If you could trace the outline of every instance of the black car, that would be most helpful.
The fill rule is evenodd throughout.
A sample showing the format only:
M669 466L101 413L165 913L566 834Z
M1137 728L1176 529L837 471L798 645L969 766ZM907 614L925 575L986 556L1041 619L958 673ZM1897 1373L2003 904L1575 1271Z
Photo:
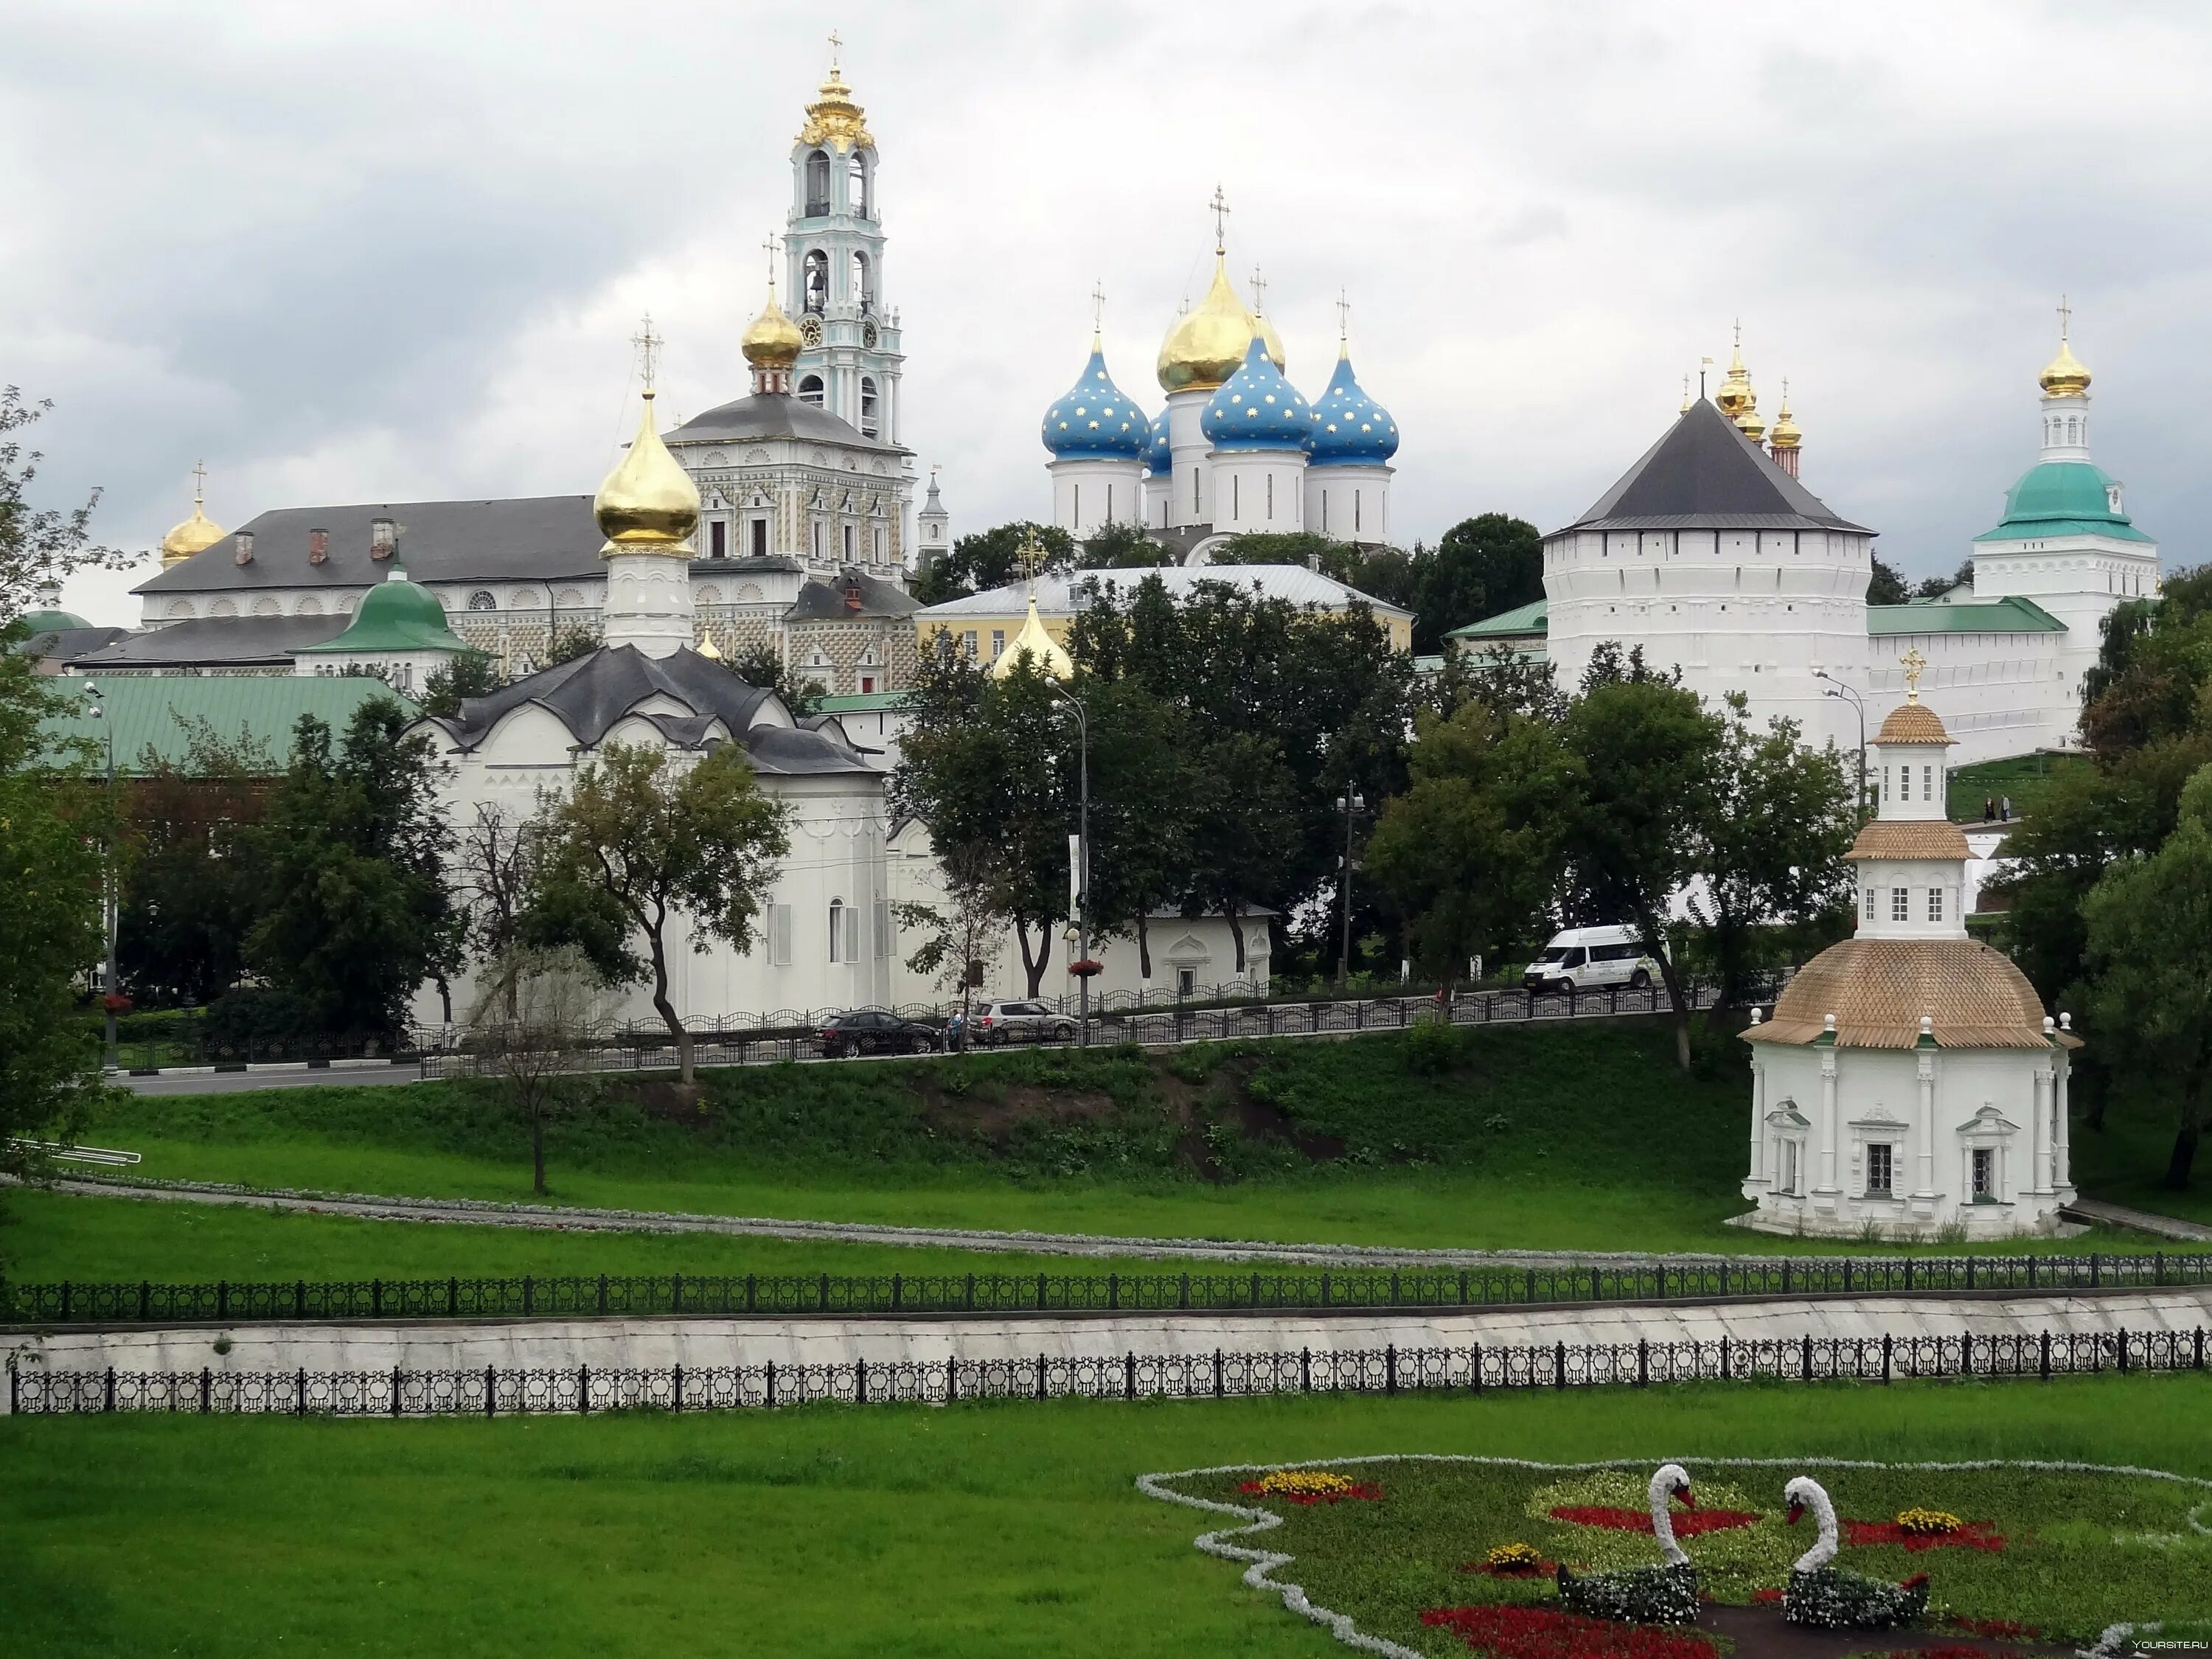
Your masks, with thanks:
M818 1039L823 1057L836 1058L856 1054L930 1053L942 1047L943 1034L937 1027L878 1011L858 1011L838 1015L824 1026Z

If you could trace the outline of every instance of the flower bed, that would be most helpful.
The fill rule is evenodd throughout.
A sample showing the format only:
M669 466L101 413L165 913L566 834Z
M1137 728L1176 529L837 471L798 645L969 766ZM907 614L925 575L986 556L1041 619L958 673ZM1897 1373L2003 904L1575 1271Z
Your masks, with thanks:
M1522 1606L1462 1607L1430 1608L1420 1613L1420 1622L1425 1627L1449 1629L1472 1649L1497 1659L1716 1659L1717 1650L1710 1640L1669 1627L1636 1626L1587 1618L1552 1608Z
M1346 1500L1377 1501L1384 1495L1378 1487L1353 1481L1342 1475L1326 1471L1303 1469L1282 1469L1271 1472L1259 1480L1241 1484L1238 1491L1246 1495L1277 1498L1298 1505L1333 1504Z
M1892 1466L1797 1458L1762 1462L1685 1459L1700 1507L1668 1512L1705 1595L1727 1605L1773 1607L1816 1533L1810 1524L1787 1525L1782 1486L1800 1473L1820 1480L1842 1513L1898 1518L1843 1524L1838 1572L1893 1587L1925 1571L1930 1593L1922 1627L1955 1643L1977 1639L2088 1646L2113 1624L2166 1620L2167 1634L2212 1634L2203 1584L2212 1582L2212 1483L2130 1470L2025 1465ZM1650 1527L1649 1483L1656 1458L1631 1465L1564 1468L1470 1458L1344 1459L1318 1470L1236 1468L1164 1479L1146 1490L1219 1509L1267 1533L1237 1559L1294 1564L1281 1577L1301 1587L1291 1604L1310 1616L1436 1659L1483 1645L1470 1633L1510 1632L1515 1643L1598 1641L1571 1626L1546 1626L1534 1613L1563 1616L1553 1577L1559 1565L1588 1577L1659 1565L1661 1551ZM1296 1503L1288 1494L1250 1492L1272 1474L1389 1493L1388 1503ZM1606 1648L1489 1649L1498 1659L1609 1651ZM1733 1523L1695 1531L1685 1521L1716 1510ZM1862 1650L1877 1655L1891 1645L1872 1633ZM1905 1518L1916 1507L1958 1522Z

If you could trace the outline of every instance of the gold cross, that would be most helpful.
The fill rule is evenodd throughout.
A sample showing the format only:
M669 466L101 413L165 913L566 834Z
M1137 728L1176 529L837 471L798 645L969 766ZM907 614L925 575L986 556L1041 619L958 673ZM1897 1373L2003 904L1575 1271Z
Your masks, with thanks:
M659 352L665 341L653 333L651 318L648 312L643 316L641 334L632 337L631 343L640 351L644 390L649 397L654 392L656 368Z
M831 51L831 70L834 74L839 64L842 43L840 33L834 29L828 37Z
M2062 343L2069 340L2070 328L2070 307L2066 295L2063 293L2058 312L2061 326Z
M1034 593L1036 576L1046 556L1045 550L1033 529L1025 533L1018 554L1018 561L1025 575L1030 592Z
M1348 316L1351 307L1346 290L1340 289L1336 305L1340 319L1340 341L1348 340Z
M1226 218L1230 211L1222 186L1218 183L1211 204L1217 219L1217 253L1225 252L1225 228Z
M781 240L772 233L763 240L762 246L767 258L768 277L771 297L775 295L776 276L776 260Z
M1094 313L1094 344L1096 344L1103 331L1103 312L1105 298L1102 282L1095 282L1091 297Z
M1255 315L1265 315L1264 298L1267 284L1259 266L1255 264L1253 270L1251 283L1254 297L1254 311Z
M192 473L196 480L195 488L195 506L200 505L204 500L204 487L206 472L204 459L196 462Z
M1917 703L1918 700L1918 688L1919 683L1929 665L1927 660L1916 647L1910 649L1899 661L1905 672L1908 703Z

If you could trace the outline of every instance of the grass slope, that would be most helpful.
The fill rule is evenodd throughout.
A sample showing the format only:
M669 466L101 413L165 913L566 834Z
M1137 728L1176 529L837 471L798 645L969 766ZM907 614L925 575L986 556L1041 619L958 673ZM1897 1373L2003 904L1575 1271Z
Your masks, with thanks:
M1732 1040L1701 1042L1697 1071L1680 1073L1661 1025L1625 1022L1431 1034L1208 1045L1176 1051L1017 1052L944 1061L773 1067L710 1073L696 1109L660 1084L629 1081L550 1136L555 1202L804 1218L1164 1236L1490 1248L1770 1251L1868 1249L1858 1243L1782 1241L1723 1226L1739 1212L1745 1061ZM0 1257L21 1277L349 1277L617 1271L888 1271L884 1253L732 1240L526 1237L501 1231L120 1209L107 1200L25 1201L21 1224L0 1232ZM328 1190L528 1200L526 1144L488 1085L434 1084L121 1098L88 1137L143 1152L146 1176ZM2077 1134L2084 1164L2142 1158L2148 1143L2118 1121L2103 1142ZM945 1254L945 1270L1004 1268ZM2104 1248L2142 1248L2144 1240L2113 1237Z
M1472 1452L1565 1462L1612 1457L1821 1455L1890 1460L2042 1457L2146 1465L2212 1476L2212 1380L2186 1376L2038 1384L1698 1389L1366 1399L839 1408L741 1415L384 1423L174 1418L0 1420L0 1595L10 1657L325 1653L528 1656L763 1653L825 1659L1031 1659L1031 1656L1322 1656L1343 1650L1189 1546L1207 1519L1138 1495L1136 1474L1210 1464L1411 1451Z

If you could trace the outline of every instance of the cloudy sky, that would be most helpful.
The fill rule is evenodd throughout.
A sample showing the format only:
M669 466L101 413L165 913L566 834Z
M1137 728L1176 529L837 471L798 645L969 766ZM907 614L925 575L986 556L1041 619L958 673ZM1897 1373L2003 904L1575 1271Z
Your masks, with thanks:
M1228 191L1231 266L1263 265L1294 380L1316 393L1333 359L1337 290L1351 294L1355 362L1403 430L1395 517L1401 541L1490 509L1558 524L1595 498L1675 414L1684 370L1727 352L1733 319L1768 414L1786 374L1805 440L1805 480L1911 574L1952 568L2034 453L2034 374L2053 350L2058 294L2073 296L2075 348L2096 374L2096 453L2175 568L2202 557L2212 222L2212 14L2195 6L1565 4L846 3L835 9L660 3L10 0L0 86L0 378L58 405L40 430L52 502L98 485L103 539L148 550L189 505L190 467L206 458L210 514L228 527L276 506L591 490L615 454L635 384L629 337L647 308L665 340L665 401L686 416L744 390L738 335L762 300L760 243L786 216L792 141L835 26L880 149L887 296L906 328L908 443L943 473L957 531L1048 509L1037 417L1081 367L1094 281L1106 288L1108 361L1125 387L1157 408L1152 361L1179 303L1204 289L1216 182ZM97 621L135 620L128 577L94 577L67 596Z

